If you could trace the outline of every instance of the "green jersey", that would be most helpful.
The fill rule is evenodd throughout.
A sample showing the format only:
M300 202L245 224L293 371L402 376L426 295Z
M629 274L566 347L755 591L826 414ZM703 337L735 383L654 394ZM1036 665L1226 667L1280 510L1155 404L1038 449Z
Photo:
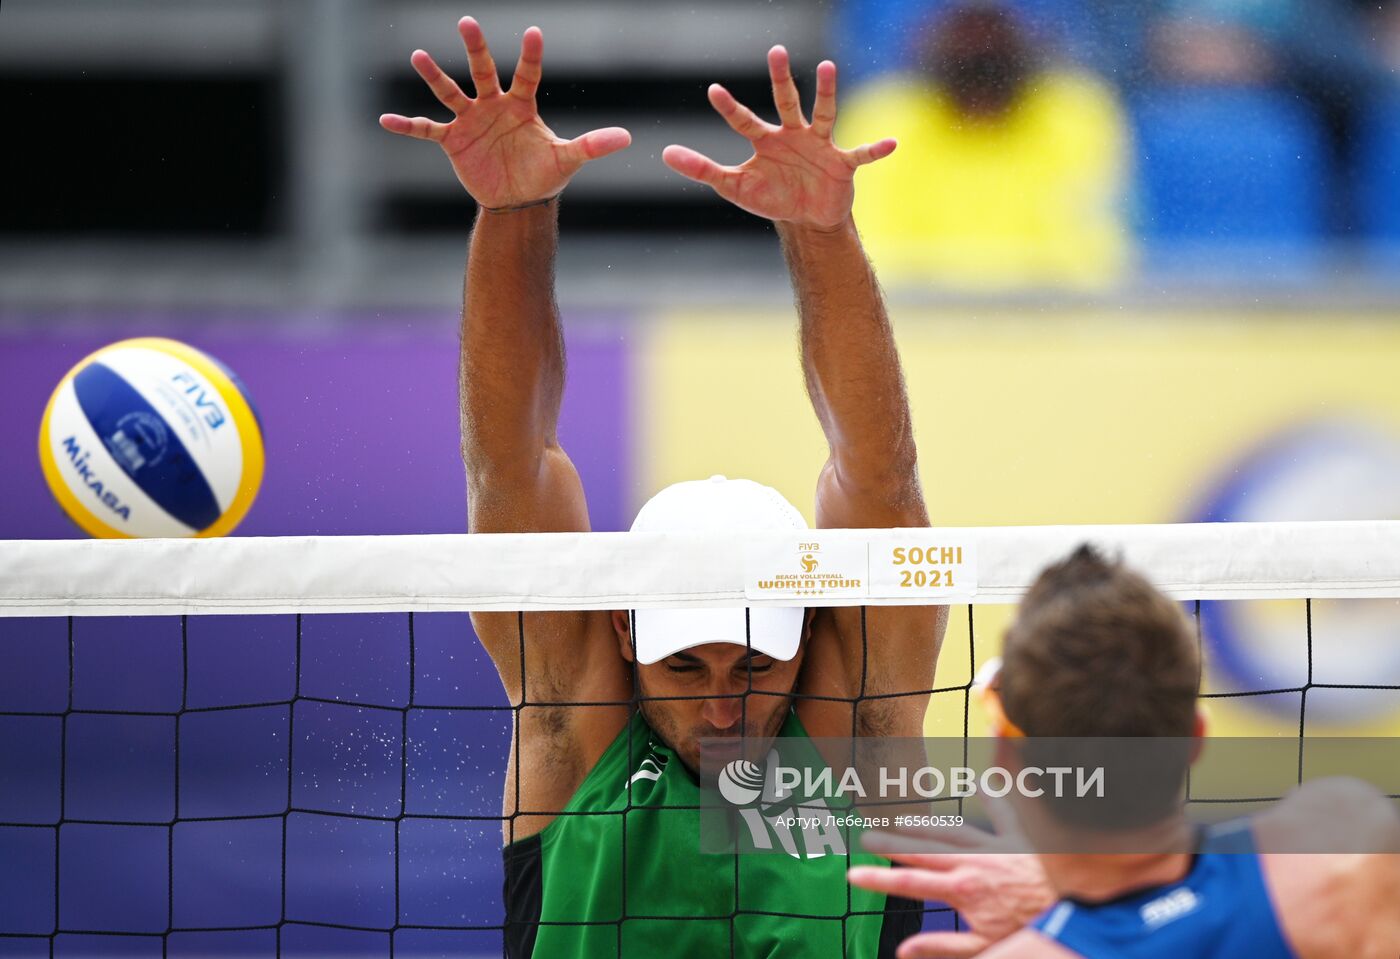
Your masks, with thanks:
M659 955L709 957L844 957L866 959L893 955L897 944L920 928L921 914L918 904L849 886L845 877L848 866L885 864L878 856L832 848L829 835L809 851L801 828L773 838L771 853L717 854L700 851L701 788L693 774L637 713L599 760L561 814L541 832L504 849L507 954L515 959L534 957L649 957ZM807 737L795 713L789 712L779 736Z

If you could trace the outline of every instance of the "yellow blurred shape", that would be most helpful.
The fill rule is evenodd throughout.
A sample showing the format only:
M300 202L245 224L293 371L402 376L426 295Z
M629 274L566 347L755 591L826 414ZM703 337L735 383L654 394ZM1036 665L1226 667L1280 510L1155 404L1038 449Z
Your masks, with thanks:
M1400 428L1400 325L1388 317L1338 314L1291 315L1157 314L1134 318L1117 311L1045 310L1030 314L969 307L958 314L899 308L893 317L908 383L926 497L933 524L955 526L1180 522L1190 520L1213 484L1259 442L1281 429L1315 417L1353 413ZM758 480L777 487L811 519L815 482L828 450L802 384L794 317L788 310L711 315L678 313L661 318L641 355L640 500L667 483L719 473ZM1215 700L1209 705L1217 734L1297 736L1296 720L1261 714L1238 701ZM956 607L939 664L939 687L970 680L965 607ZM1010 607L976 607L976 663L998 652ZM962 734L963 693L936 696L927 721L930 734ZM1366 730L1400 733L1394 718ZM973 734L986 731L975 708L969 712Z
M865 87L843 106L837 137L847 147L894 137L900 142L896 153L858 172L855 212L873 262L886 282L918 282L965 289L1034 286L1103 287L1120 278L1129 262L1131 245L1123 204L1128 135L1126 122L1110 87L1089 75L1051 70L1033 79L1004 117L981 119L961 115L946 95L912 77L884 78Z

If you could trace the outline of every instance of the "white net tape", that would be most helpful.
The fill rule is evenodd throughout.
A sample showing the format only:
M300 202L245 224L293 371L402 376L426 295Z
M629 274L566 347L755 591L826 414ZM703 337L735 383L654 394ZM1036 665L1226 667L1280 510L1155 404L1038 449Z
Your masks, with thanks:
M123 541L0 541L0 616L157 615L228 613L604 609L655 606L809 605L884 605L916 601L895 596L837 594L775 599L754 598L750 590L755 557L780 555L799 546L796 535L723 531L705 534L603 533L253 538ZM953 603L1014 603L1042 567L1085 541L1119 554L1167 594L1179 599L1400 598L1400 522L1377 521L866 530L812 530L799 537L852 561L871 576L892 542L914 545L967 544L975 567L976 592L948 597Z

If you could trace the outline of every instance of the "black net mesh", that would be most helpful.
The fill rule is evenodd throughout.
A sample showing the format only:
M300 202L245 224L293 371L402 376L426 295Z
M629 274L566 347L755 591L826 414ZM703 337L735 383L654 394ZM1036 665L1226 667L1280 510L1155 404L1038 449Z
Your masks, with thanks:
M0 619L0 956L378 955L403 956L503 955L506 949L501 857L502 801L513 724L523 709L572 704L506 701L497 674L472 634L466 613ZM1320 681L1314 666L1313 602L1292 602L1306 635L1306 665L1295 684L1210 690L1206 698L1275 697L1295 705L1300 781L1311 703L1344 692L1400 690L1396 685ZM964 650L945 649L939 672L967 675L968 681L931 690L936 706L952 697L968 736L977 653L974 607L966 607L966 664L949 662ZM936 905L919 907L926 928L959 928L959 916ZM742 910L728 912L730 954L742 955ZM1268 797L1210 798L1192 795L1192 802L1249 802ZM1212 603L1192 605L1198 623L1210 621ZM522 664L530 645L520 616ZM623 921L643 917L628 913L624 870ZM857 914L848 896L842 927Z

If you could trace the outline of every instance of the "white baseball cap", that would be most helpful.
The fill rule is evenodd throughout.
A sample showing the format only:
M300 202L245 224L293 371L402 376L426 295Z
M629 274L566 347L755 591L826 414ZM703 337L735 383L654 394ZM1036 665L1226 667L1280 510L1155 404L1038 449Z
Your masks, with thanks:
M728 608L672 608L640 609L632 612L632 632L637 662L647 666L685 649L714 642L734 643L779 660L791 660L798 651L806 612L802 607L736 607ZM635 532L730 531L809 529L803 516L778 490L752 481L715 475L706 480L678 482L661 490L641 508L630 529Z

